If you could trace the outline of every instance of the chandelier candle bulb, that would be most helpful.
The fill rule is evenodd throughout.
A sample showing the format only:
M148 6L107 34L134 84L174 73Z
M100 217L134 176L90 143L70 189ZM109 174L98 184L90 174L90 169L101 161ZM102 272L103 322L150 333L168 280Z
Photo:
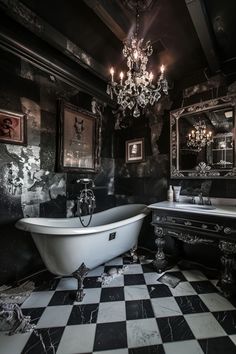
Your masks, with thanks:
M120 85L124 84L123 83L124 74L122 71L120 74Z
M111 81L114 82L114 71L113 66L110 70L111 77Z

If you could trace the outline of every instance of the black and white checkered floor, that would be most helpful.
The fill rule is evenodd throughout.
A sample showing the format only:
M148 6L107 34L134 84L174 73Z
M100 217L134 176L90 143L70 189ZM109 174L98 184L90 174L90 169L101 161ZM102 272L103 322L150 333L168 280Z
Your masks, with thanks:
M176 266L168 271L182 280L175 288L171 288L157 281L160 275L154 272L146 264L129 264L123 275L114 279L106 286L97 281L97 276L115 266L121 267L124 263L124 258L119 257L89 272L84 282L86 295L81 303L74 303L71 294L76 291L76 280L70 277L58 278L54 279L48 287L43 286L36 289L22 305L23 313L31 316L36 326L35 332L10 336L0 333L0 354L17 354L22 353L36 354L40 353L61 354L95 353L106 354L139 354L143 353L174 354L236 354L236 309L234 305L220 294L216 286L217 281L208 277L202 272L198 270L185 270Z

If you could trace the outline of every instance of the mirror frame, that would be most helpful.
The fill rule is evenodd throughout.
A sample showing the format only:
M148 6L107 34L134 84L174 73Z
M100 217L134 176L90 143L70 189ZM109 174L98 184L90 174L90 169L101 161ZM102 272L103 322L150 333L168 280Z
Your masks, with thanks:
M230 95L221 97L202 102L177 109L170 112L170 176L172 179L193 178L205 178L236 178L236 141L235 143L236 115L235 109L236 103L236 95ZM179 170L179 145L178 122L180 117L183 117L193 113L193 114L209 110L224 108L225 107L233 107L233 119L234 123L233 138L234 143L233 146L234 158L233 167L229 169L219 170L221 169L213 169L203 161L198 164L195 169L187 170Z

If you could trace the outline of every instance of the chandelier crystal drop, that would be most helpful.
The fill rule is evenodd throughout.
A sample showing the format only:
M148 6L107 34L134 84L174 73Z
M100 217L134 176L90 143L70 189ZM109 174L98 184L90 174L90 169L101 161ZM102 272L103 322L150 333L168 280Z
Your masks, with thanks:
M206 121L200 120L201 121L195 123L193 126L196 129L191 130L191 131L188 135L187 146L193 148L198 149L196 150L201 151L201 149L207 145L208 146L213 142L212 133L211 131L207 131L207 128L205 122Z
M117 102L125 112L127 109L131 111L134 117L139 117L143 108L145 108L148 104L152 105L160 99L162 91L163 92L168 95L168 84L164 74L165 68L163 64L161 67L161 73L156 83L154 83L154 76L152 72L147 70L148 58L154 52L150 41L147 41L145 45L143 45L143 38L138 39L138 25L139 13L138 6L137 4L136 17L136 30L135 35L131 37L130 41L124 42L123 54L126 59L128 69L126 75L121 71L119 76L120 78L119 82L114 81L114 76L115 72L113 68L110 69L111 79L107 86L107 94L113 99L116 95Z

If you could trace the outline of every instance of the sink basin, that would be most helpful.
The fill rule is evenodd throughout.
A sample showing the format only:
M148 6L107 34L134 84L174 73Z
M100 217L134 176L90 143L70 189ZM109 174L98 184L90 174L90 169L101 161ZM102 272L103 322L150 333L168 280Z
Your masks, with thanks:
M176 204L177 209L178 208L193 209L213 210L216 209L214 206L210 205L199 205L195 204L183 203L180 203Z

